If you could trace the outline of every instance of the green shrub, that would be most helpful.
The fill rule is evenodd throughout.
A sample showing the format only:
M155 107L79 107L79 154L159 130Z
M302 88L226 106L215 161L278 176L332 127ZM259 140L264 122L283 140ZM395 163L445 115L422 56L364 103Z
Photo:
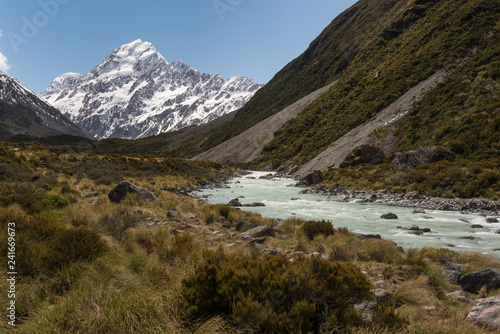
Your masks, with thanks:
M261 258L226 254L220 247L217 251L205 250L201 263L196 267L195 272L184 280L182 292L185 301L183 307L188 320L194 320L219 315L229 315L237 326L247 331L255 331L264 333L324 331L361 321L350 311L353 304L369 297L370 284L354 265L343 263L335 263L319 259L299 258L292 262L282 255Z
M220 215L227 219L229 218L229 215L231 211L231 207L227 205L223 204L218 204L213 207L220 213Z
M331 222L322 220L323 221L308 221L303 224L302 228L306 237L311 240L313 240L316 236L320 235L320 234L325 236L326 237L330 235L333 235L335 231Z
M17 204L21 206L29 214L35 214L40 213L46 209L46 207L42 201L41 195L37 194L34 188L31 184L21 184L17 185L2 187L0 185L0 204L5 207L13 204Z
M50 184L44 183L41 185L41 189L42 188L48 191L52 190L53 188Z
M53 194L47 199L43 200L43 204L48 207L55 208L61 208L65 207L69 205L69 201L65 198L62 196L57 194Z

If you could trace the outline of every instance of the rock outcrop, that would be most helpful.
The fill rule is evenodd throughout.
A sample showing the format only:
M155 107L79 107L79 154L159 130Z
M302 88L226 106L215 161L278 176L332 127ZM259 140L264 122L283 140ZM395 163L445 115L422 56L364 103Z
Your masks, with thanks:
M375 165L382 164L386 157L382 149L373 145L362 145L354 149L352 153L348 155L344 161L340 165L341 168L345 168L351 166Z
M324 181L324 177L322 172L318 170L316 170L304 177L299 183L299 185L304 185L308 187L312 185L318 184L323 182Z
M483 288L485 288L489 291L496 289L500 289L500 269L485 269L480 271L469 273L462 276L459 281L461 286L465 291L474 293L479 291Z
M467 316L466 321L472 322L481 327L486 328L492 331L500 331L500 294L491 298L479 299L474 302L474 307Z
M129 194L135 194L140 197L143 201L147 202L151 202L159 199L158 195L143 188L137 186L133 184L128 181L122 181L113 189L108 193L108 197L112 203L119 203Z
M392 163L392 168L397 169L410 168L412 169L425 164L438 162L444 160L453 161L455 158L455 154L452 152L442 147L436 146L431 146L429 147L423 147L413 151L397 152L394 155Z

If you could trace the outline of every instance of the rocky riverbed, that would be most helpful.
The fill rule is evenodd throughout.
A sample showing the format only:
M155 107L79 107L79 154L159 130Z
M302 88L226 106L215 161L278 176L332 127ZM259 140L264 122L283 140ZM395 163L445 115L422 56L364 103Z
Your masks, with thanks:
M404 194L391 193L387 190L371 191L360 189L350 190L339 184L335 184L329 187L321 185L309 187L299 192L305 194L316 194L331 197L336 195L337 201L344 202L356 201L357 202L373 202L402 207L410 207L429 210L457 211L465 213L476 214L483 214L489 216L500 216L500 202L496 201L475 198L473 199L443 198L423 196L417 192L412 192Z

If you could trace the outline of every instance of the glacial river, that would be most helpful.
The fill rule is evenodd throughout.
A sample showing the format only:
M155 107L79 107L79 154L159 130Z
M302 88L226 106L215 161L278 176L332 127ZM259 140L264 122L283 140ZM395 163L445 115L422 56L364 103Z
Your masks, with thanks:
M380 234L383 238L392 240L405 249L429 246L441 248L447 248L458 251L473 251L491 255L500 259L500 251L492 251L500 247L500 234L494 233L500 229L500 223L490 224L486 222L486 216L445 211L426 211L426 213L413 214L414 208L408 208L391 206L381 203L359 203L353 202L345 203L335 202L336 197L327 197L319 195L305 194L298 194L303 188L293 187L296 181L290 178L258 179L269 172L253 172L251 174L229 180L228 189L206 189L195 191L198 196L208 196L207 200L214 204L226 204L231 200L239 197L240 203L263 202L266 207L246 207L242 209L259 213L267 217L283 219L291 217L298 217L311 220L330 220L335 227L346 227L353 232L365 234ZM404 230L398 229L398 225L404 227L415 223L421 228L430 228L431 232L420 235L413 235ZM395 220L380 219L380 215L391 213L398 215L399 219ZM479 229L471 228L472 224L478 224L484 227Z

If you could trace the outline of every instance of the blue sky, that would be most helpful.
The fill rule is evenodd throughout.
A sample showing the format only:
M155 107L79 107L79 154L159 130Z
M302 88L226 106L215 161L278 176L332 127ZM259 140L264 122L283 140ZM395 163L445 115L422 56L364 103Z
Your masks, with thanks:
M257 83L266 83L286 64L301 54L333 19L357 1L351 0L313 0L309 1L289 0L146 0L139 1L116 0L25 0L21 1L1 1L0 6L0 70L18 79L23 85L37 93L43 91L57 75L67 72L86 73L102 62L110 52L121 45L140 39L151 42L168 61L180 60L200 71L210 73L219 73L226 79L232 76L245 75L252 77Z

